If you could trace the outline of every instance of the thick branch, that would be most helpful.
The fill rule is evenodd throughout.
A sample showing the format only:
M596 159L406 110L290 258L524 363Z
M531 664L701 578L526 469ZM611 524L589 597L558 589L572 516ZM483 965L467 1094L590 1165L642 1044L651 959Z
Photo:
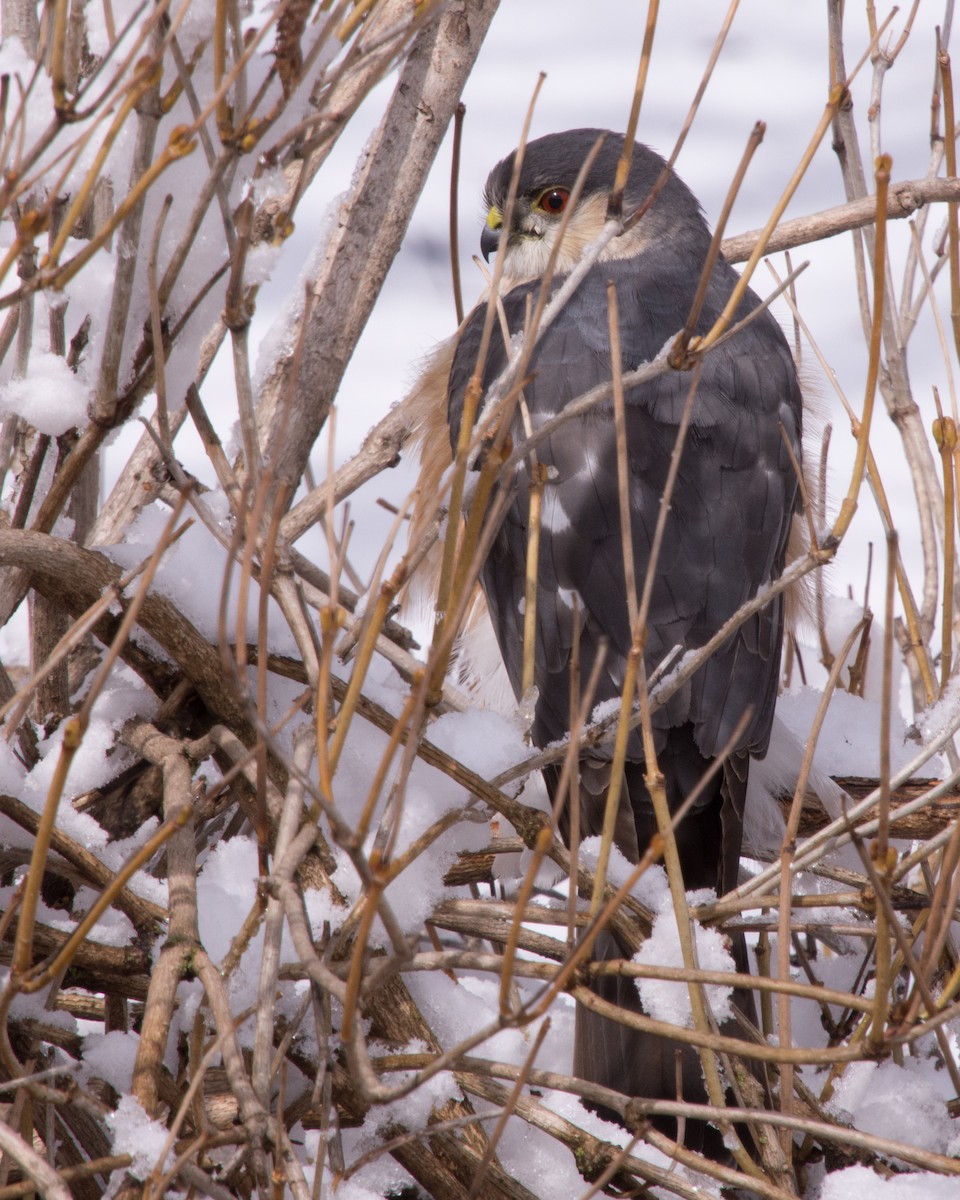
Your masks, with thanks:
M297 482L337 393L345 369L405 233L414 207L499 0L456 0L418 34L383 119L364 160L356 185L341 207L338 227L329 240L315 283L295 379L292 360L278 361L261 394L258 418L260 438L279 478Z
M70 542L44 534L15 530L0 530L0 566L18 568L29 576L31 586L59 603L73 616L80 616L107 588L115 586L123 574L121 568L101 554L80 548ZM160 595L150 594L145 598L138 623L163 646L215 716L247 739L253 740L245 714L224 677L223 668L218 653L177 608L175 604ZM113 619L107 616L96 627L97 635L109 640Z

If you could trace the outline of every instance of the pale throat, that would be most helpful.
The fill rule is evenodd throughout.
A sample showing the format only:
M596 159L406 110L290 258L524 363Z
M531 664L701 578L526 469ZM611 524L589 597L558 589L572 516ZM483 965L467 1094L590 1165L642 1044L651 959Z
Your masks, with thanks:
M560 221L529 214L522 222L520 231L509 238L504 264L504 292L516 286L541 278L545 273L560 231ZM600 236L606 219L606 195L600 195L582 200L568 222L555 263L555 274L568 274L579 262L588 246ZM605 246L598 259L602 262L632 257L641 250L644 240L641 221L626 233L614 238Z

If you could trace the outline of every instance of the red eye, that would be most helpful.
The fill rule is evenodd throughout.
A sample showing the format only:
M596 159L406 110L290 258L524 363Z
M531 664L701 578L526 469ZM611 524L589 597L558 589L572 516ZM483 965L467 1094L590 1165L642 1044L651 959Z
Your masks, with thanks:
M570 193L566 188L549 188L542 193L537 202L537 206L543 211L552 215L558 215L563 212L568 202Z

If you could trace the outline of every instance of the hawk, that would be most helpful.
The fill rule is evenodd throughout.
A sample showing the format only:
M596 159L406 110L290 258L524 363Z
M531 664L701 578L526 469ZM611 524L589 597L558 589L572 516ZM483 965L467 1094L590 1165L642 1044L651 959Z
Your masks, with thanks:
M765 309L704 357L654 575L644 651L648 675L677 648L700 648L745 602L782 573L799 494L795 465L801 458L801 393L791 351L775 319ZM631 641L612 399L560 424L534 448L543 482L539 538L532 741L543 748L568 736L571 710L571 656L578 645L580 687L585 687L601 654L593 704L620 698ZM633 151L622 211L648 206L639 219L608 244L534 348L511 430L514 445L591 389L612 379L608 282L616 287L622 372L652 360L686 323L708 254L711 234L694 194L654 151L638 142ZM676 831L685 886L726 892L737 883L749 762L767 750L778 685L784 613L780 595L738 629L653 717L657 759L672 812L681 805L740 727L730 752ZM504 223L516 151L492 168L485 187L486 221L480 244L486 258L504 246L502 309L482 370L485 391L507 366L513 336L520 332L556 248L555 292L602 231L624 138L595 128L543 136L525 148L509 228ZM643 592L661 500L693 373L674 369L625 391L630 537L638 597ZM632 1096L703 1101L706 1097L697 1053L578 1009L574 1074ZM526 565L529 544L531 459L528 455L499 486L508 503L479 578L504 666L518 699L522 687ZM486 304L480 303L431 371L432 412L424 413L427 489L432 496L460 432L467 386L477 364ZM620 851L636 863L656 831L639 735L631 733L615 835ZM581 754L578 793L581 837L601 832L613 749L600 747ZM739 277L721 256L712 269L695 332L706 333L723 309ZM606 999L637 1012L640 1003L633 980L606 976L596 989ZM686 1142L717 1156L724 1154L717 1130L687 1121ZM603 933L594 954L602 959L624 956L612 935ZM748 290L735 317L739 321L761 305ZM574 202L576 179L600 138L601 142ZM543 772L550 797L556 796L560 769ZM742 935L733 946L739 969L747 969ZM568 837L569 813L563 808L560 830Z

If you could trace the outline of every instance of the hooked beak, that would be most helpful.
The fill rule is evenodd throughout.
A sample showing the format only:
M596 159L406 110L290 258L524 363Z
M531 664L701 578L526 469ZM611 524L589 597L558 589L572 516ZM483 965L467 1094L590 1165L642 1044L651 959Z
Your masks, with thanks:
M485 226L481 234L480 245L484 259L489 262L492 255L496 254L498 248L502 226L502 214L499 208L495 205L490 208L487 216Z

